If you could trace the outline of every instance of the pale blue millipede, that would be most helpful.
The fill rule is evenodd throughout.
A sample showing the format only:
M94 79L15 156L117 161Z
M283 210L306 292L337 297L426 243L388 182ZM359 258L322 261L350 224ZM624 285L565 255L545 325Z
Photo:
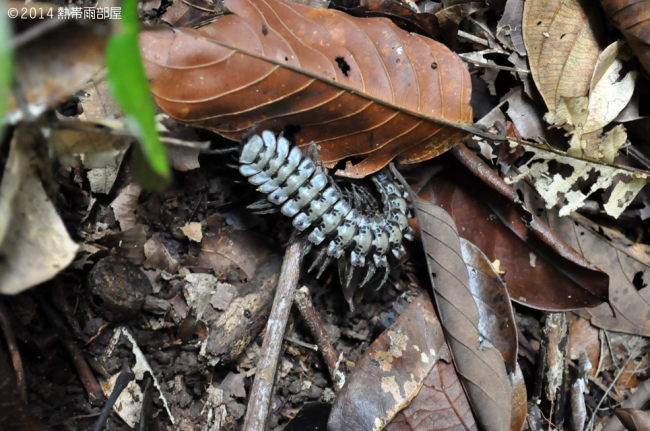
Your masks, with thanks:
M341 190L315 161L281 135L277 138L270 130L251 136L241 147L239 172L261 192L268 195L266 200L260 201L248 207L260 213L276 212L278 208L283 215L293 218L293 226L300 232L310 231L307 239L321 250L308 271L320 266L318 278L333 259L348 258L352 268L365 268L367 272L358 287L365 285L381 266L385 271L380 286L384 284L389 272L388 253L392 253L398 259L404 256L405 250L402 244L403 239L414 240L414 233L407 221L411 215L404 188L394 180L387 170L378 172L371 177L381 195L383 207L382 211L376 211L369 193L361 188L351 192ZM357 201L365 202L372 211L363 211ZM347 273L346 287L350 284L353 271Z

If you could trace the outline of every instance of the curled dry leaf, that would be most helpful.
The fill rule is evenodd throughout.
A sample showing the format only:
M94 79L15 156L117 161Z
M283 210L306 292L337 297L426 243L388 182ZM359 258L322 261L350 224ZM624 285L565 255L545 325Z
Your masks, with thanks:
M531 72L535 82L550 111L555 111L561 97L579 97L588 95L593 70L601 50L598 41L599 34L602 30L602 21L599 17L599 8L597 2L583 2L579 0L529 0L524 3L523 26L523 38L527 50Z
M38 139L30 130L31 126L24 124L17 128L12 139L5 170L0 188L0 294L15 294L52 278L72 262L79 247L70 237L66 228L44 188L37 170Z
M484 253L477 247L466 239L460 238L462 255L467 267L469 275L469 286L479 311L479 333L502 353L506 366L507 371L511 373L515 371L517 360L517 327L508 292L501 279Z
M650 427L650 412L646 411L631 409L618 409L613 411L618 418L623 424L627 430L632 431L647 431Z
M360 359L334 402L328 423L328 431L378 431L383 429L400 410L404 409L418 392L437 361L444 341L444 336L430 299L426 293L421 293L397 319L394 324L377 338Z
M384 167L396 156L408 164L432 158L449 149L469 132L485 135L471 126L472 114L469 104L471 89L469 74L461 60L443 45L421 36L407 33L386 20L355 18L336 10L311 8L278 0L225 0L225 6L233 13L197 30L186 29L146 32L141 37L143 55L157 103L171 117L182 122L212 130L231 139L239 140L258 122L260 130L268 129L279 132L290 126L298 146L305 147L314 141L318 146L320 159L329 167L350 156L364 157L363 161L337 173L351 177L363 177Z
M419 191L420 196L437 204L449 211L459 228L459 234L482 250L491 262L500 260L500 270L505 271L503 278L512 299L531 307L552 310L566 310L599 305L607 300L609 277L568 245L542 221L522 208L517 193L511 188L474 154L463 146L453 150L456 156L496 192L474 181L470 183L465 171L457 169L452 173L437 176Z
M398 414L392 422L386 427L386 431L478 431L468 400L459 380L453 365L439 360L424 381L422 388L408 406Z
M644 1L626 0L600 0L603 8L613 22L621 31L648 73L650 73L650 4Z
M418 197L411 191L411 198L420 229L437 305L448 343L463 385L473 407L480 428L493 431L510 429L511 421L511 389L508 380L503 358L500 352L488 343L484 343L479 330L479 312L471 291L467 267L463 259L458 231L452 217L443 209ZM396 176L404 182L399 173L393 169Z

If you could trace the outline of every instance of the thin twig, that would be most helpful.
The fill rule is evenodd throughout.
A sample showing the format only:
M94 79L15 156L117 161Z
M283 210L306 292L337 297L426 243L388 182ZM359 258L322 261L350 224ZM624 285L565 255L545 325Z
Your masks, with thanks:
M489 41L487 41L487 40L461 30L458 30L457 35L457 37L471 41L485 46L489 47Z
M485 68L496 69L500 70L516 72L521 73L530 73L529 70L512 67L496 65L497 64L490 64L486 62L475 60L460 56L462 60Z
M3 299L0 297L0 325L4 334L5 338L10 354L16 376L18 390L22 399L27 403L28 400L27 395L27 387L25 375L20 354L13 331L10 324L8 312Z
M285 336L284 339L285 340L296 345L307 348L314 351L318 351L319 350L318 346L313 344L307 343L290 336Z
M614 364L617 369L617 370L621 370L621 369L618 364L617 364L615 355L614 354L613 348L612 348L608 333L606 330L603 330L605 335L607 344L609 349L613 364Z
M257 366L257 371L252 387L244 424L242 431L265 431L275 377L280 352L287 322L300 272L300 263L305 240L301 239L287 247L284 259L272 309L266 327L266 332Z
M604 400L608 394L615 385L619 378L620 378L631 359L635 357L638 352L639 344L640 337L635 337L636 342L625 363L619 371L607 390L601 398L599 402L593 412L589 422L587 428L593 430L593 425L596 414Z
M295 303L317 344L321 351L336 390L340 390L343 386L345 381L345 376L339 371L340 355L334 348L331 343L321 319L313 306L309 291L305 285L295 293L294 298Z

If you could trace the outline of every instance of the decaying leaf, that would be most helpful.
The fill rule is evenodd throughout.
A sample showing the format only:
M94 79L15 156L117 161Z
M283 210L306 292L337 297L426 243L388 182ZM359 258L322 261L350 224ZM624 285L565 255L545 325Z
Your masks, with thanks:
M573 360L578 361L583 353L587 355L588 361L592 364L599 364L601 346L599 334L599 330L595 327L591 325L589 321L581 317L571 315L567 315L570 322L569 332L569 343L568 358ZM595 377L596 367L594 366L587 371L587 375Z
M174 274L179 269L181 256L180 253L180 243L172 239L167 237L159 232L155 232L152 236L144 245L144 252L147 259L143 264L144 268L151 269L156 269L163 270L169 273Z
M214 3L203 0L194 0L190 1L184 0L173 0L172 5L162 16L161 20L175 27L191 27L202 22L212 16L216 16L224 12L221 2Z
M132 379L120 394L113 408L118 415L129 427L134 428L138 423L140 419L140 414L142 410L142 404L143 394L139 385ZM117 373L109 379L100 381L102 390L108 399L112 393L118 377L120 373Z
M61 99L68 97L83 86L104 67L104 51L109 33L108 21L96 20L92 21L93 31L88 31L88 26L79 20L68 20L64 25L52 28L14 50L15 60L15 77L28 104L32 106L35 113L60 103ZM51 20L45 15L51 10L56 21L58 7L43 3L31 3L31 7L42 8L44 21L37 21L37 26ZM76 67L69 67L74 62ZM16 109L15 103L11 109ZM17 111L14 116L20 115Z
M225 231L219 234L204 236L201 245L202 249L199 255L199 266L212 269L219 278L233 284L238 285L252 279L258 264L270 254L267 239L251 231Z
M37 153L37 138L30 130L32 126L25 124L17 128L12 139L8 158L0 187L0 294L15 294L52 278L72 262L79 247L70 237L67 230L56 209L44 189L34 160L38 160Z
M201 242L203 237L201 224L197 222L191 222L180 228L184 235L192 241L197 242Z
M443 333L429 297L426 293L421 293L397 319L394 324L377 338L360 359L334 402L328 423L328 431L381 431L399 411L405 408L421 388L427 376L438 360L444 339Z
M486 134L468 125L472 118L469 102L471 92L469 74L460 59L444 46L427 38L405 32L386 20L353 18L337 10L311 8L278 0L226 0L225 5L233 13L197 30L182 29L143 33L141 40L142 49L157 103L171 117L182 122L212 130L237 141L257 122L260 130L268 129L280 132L290 125L298 146L305 147L314 141L318 146L320 159L330 167L340 160L352 156L364 157L363 161L337 173L352 177L362 177L385 167L394 157L399 157L407 164L429 159L449 149L470 130L480 135Z
M509 374L508 378L511 388L511 418L510 431L521 431L523 428L527 418L528 414L526 385L524 379L520 366L516 363L516 368L514 372Z
M602 30L602 21L599 17L599 8L597 2L582 2L578 0L529 0L524 3L523 26L523 38L527 51L531 70L534 80L550 111L554 111L562 97L579 97L588 95L592 73L601 49L598 42L599 34Z
M132 183L125 187L110 205L113 210L115 217L119 223L120 227L123 232L136 226L135 210L137 209L139 199L142 189L138 184Z
M524 0L509 0L506 4L502 18L499 21L497 25L497 33L496 37L507 46L509 46L515 50L520 56L526 56L526 50L523 39L522 29L522 25L524 5Z
M511 373L515 371L517 359L517 330L509 295L505 286L488 259L480 249L466 239L460 238L462 255L467 267L469 275L469 286L479 311L479 333L502 353L506 366L507 371Z
M602 161L608 163L613 163L620 147L624 145L628 138L622 124L602 135L603 128L616 118L629 102L633 94L636 75L635 71L628 72L621 80L619 74L624 65L618 57L618 53L624 42L620 41L609 45L600 55L594 69L588 97L577 97L573 98L561 97L555 110L551 110L544 118L551 124L562 126L572 135L567 154L574 157L579 157Z
M423 12L410 6L409 3L396 0L358 0L356 1L336 0L331 2L333 7L344 11L354 16L365 17L381 17L388 18L400 27L408 31L416 31L420 33L434 37L440 34L437 18L435 14L439 9Z
M594 223L575 212L569 217L559 217L557 209L545 210L543 202L532 189L524 185L523 192L527 208L538 215L561 237L573 248L608 274L610 278L609 302L616 312L615 318L609 305L605 304L580 311L581 316L590 320L593 325L610 330L640 335L650 336L650 288L645 287L650 283L650 247L643 244L636 244L617 231Z
M80 98L80 102L83 108L83 112L79 115L79 119L83 121L89 121L108 118L114 118L121 114L121 110L113 97L110 93L109 87L106 78L107 71L105 69L97 73L83 89L86 94Z
M644 1L626 0L601 0L602 7L616 25L621 31L648 73L650 73L650 4Z
M477 169L475 173L489 175L490 184L498 193L476 181L463 169L453 169L435 177L417 192L421 197L445 208L452 216L459 230L459 235L475 244L493 262L499 260L501 275L507 287L511 299L531 307L552 310L564 310L599 305L607 300L609 277L569 246L538 218L521 208L517 192L511 188L475 155L464 147L458 147L460 151L454 150L456 157L472 157L466 163Z
M386 431L462 431L478 431L468 400L452 364L439 360L424 381L422 388L406 408L400 412L390 424L386 427Z
M602 190L612 185L617 175L628 178L629 182L619 181L615 186L608 201L604 207L608 215L617 218L633 200L639 192L650 180L650 175L643 171L575 158L547 146L537 145L530 143L521 143L525 151L533 153L532 164L531 168L519 175L505 179L508 184L512 184L524 178L531 178L535 183L535 187L546 203L547 208L552 208L560 202L562 193L567 202L559 211L559 216L565 216L583 206L585 199L598 190ZM548 164L552 161L573 167L571 175L565 178L558 173L550 177ZM581 190L573 190L578 180L586 180L590 174L596 174L597 178L585 195Z
M146 359L142 351L139 347L133 336L127 327L121 326L116 329L110 342L103 356L108 357L112 355L115 348L121 340L123 334L125 339L132 345L130 347L132 352L135 357L135 365L133 365L132 370L135 375L135 380L140 381L144 378L145 373L149 374L153 381L153 385L157 388L159 396L173 425L175 421L161 386L157 378ZM122 391L122 394L129 391ZM138 419L139 417L139 410L138 412Z
M490 430L509 430L511 423L511 389L509 384L502 354L488 343L484 343L479 330L479 312L470 290L468 271L462 256L459 235L454 221L446 211L435 205L418 198L411 190L411 197L422 236L422 240L439 313L456 366L477 418L480 427ZM397 177L401 177L397 171L393 170Z

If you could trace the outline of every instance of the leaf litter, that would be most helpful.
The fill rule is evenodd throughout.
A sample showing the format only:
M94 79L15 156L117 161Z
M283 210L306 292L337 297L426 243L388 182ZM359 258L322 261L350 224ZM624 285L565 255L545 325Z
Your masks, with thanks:
M460 240L463 259L452 265L438 254L428 257L441 264L432 280L442 323L448 333L455 361L439 360L428 373L418 375L419 394L408 375L383 385L389 389L406 384L412 391L389 390L395 405L387 416L374 415L389 429L435 429L442 424L469 430L492 423L495 429L521 430L525 421L533 430L537 419L545 426L562 426L562 401L549 412L545 393L538 406L536 388L545 363L538 323L544 313L530 309L572 310L582 318L567 314L569 347L558 355L560 384L577 388L570 399L582 400L588 412L608 401L620 402L637 386L631 400L643 396L647 353L622 332L645 335L646 234L636 218L645 194L646 166L635 152L635 133L625 134L619 113L632 106L642 118L644 103L628 102L633 93L644 95L644 75L634 76L639 66L623 54L620 41L608 46L600 40L608 30L597 8L570 1L553 2L565 21L557 21L541 3L511 0L496 6L471 2L367 3L377 14L394 18L396 23L439 32L452 51L474 60L468 70L486 83L485 128L468 147L485 155L488 163L460 176L468 190L442 193L445 209L453 215L461 238L473 232L477 247ZM9 299L11 318L20 320L18 338L47 355L69 382L87 384L88 374L73 375L68 361L88 361L97 375L116 376L123 365L139 367L128 350L118 346L115 356L105 360L98 356L109 340L108 326L86 296L85 275L99 259L114 254L146 267L152 287L137 318L126 323L160 384L154 395L157 427L177 420L179 429L237 429L244 415L252 381L263 371L256 368L279 267L280 246L291 241L288 225L279 217L253 217L243 209L255 192L238 184L225 156L211 155L204 142L227 148L228 144L213 134L158 119L157 129L167 140L178 185L164 193L147 193L132 182L133 175L141 179L141 167L127 149L134 137L113 119L122 115L108 96L100 74L81 92L51 112L46 140L61 164L53 177L43 170L44 188L73 239L83 242L75 264L50 282L65 287L47 292L85 350L86 358L63 356L55 349L44 350L30 333L51 336L29 304L30 292ZM416 244L409 259L396 265L387 288L356 299L354 312L337 295L338 283L327 275L320 283L304 278L317 311L316 319L294 313L285 338L268 426L276 431L308 411L309 401L332 402L336 394L320 355L320 342L309 330L319 321L338 356L335 372L355 376L364 397L376 379L361 366L373 350L368 345L392 330L395 317L404 313L410 298L432 274ZM343 160L353 153L358 156L347 169L363 166L369 172L394 158L411 163L429 158L436 144L409 154L397 143L382 156L346 150L329 164L343 171ZM30 386L30 404L52 414L61 405L85 415L84 400L69 390L65 398L51 394L67 387L56 377L48 394L43 387ZM171 3L175 26L200 27L221 15L211 5L195 1ZM495 173L490 167L499 166L513 178L538 184L537 208L528 212L519 205L536 194L532 188L522 195L478 171ZM472 352L460 354L457 340L465 336L444 301L460 293L465 301L455 306L472 316ZM467 373L473 357L490 357L491 371L499 370L494 385ZM547 106L559 130L545 130L535 84L545 100L560 101ZM565 420L565 428L583 420L601 429L611 412L603 410L590 421L589 414ZM471 388L473 383L500 393L496 410ZM169 5L143 3L143 18L156 21ZM586 381L578 377L583 348L593 365ZM465 281L465 290L449 290L448 273ZM133 384L130 391L146 405L145 384ZM497 145L489 138L506 129L512 140ZM462 170L452 158L443 156L433 170L445 165ZM457 199L471 189L482 190L459 207ZM132 409L131 425L142 411L137 402L126 401ZM360 412L343 405L351 422L359 418ZM610 304L582 309L586 297L595 306L608 297ZM618 22L634 52L638 53L625 25ZM64 115L87 122L74 129ZM38 375L27 353L28 376ZM50 189L50 182L64 185L57 196ZM583 54L568 47L576 43L588 49ZM170 401L168 412L163 411L160 396ZM553 72L559 63L565 66L559 78ZM442 185L448 172L432 181ZM543 48L528 43L537 36ZM427 225L425 236L440 227ZM463 211L476 215L464 222ZM607 292L604 273L612 280ZM530 212L546 220L546 228ZM519 90L508 93L515 80ZM380 423L366 420L372 430ZM456 143L443 135L440 142ZM404 408L388 423L399 406Z

